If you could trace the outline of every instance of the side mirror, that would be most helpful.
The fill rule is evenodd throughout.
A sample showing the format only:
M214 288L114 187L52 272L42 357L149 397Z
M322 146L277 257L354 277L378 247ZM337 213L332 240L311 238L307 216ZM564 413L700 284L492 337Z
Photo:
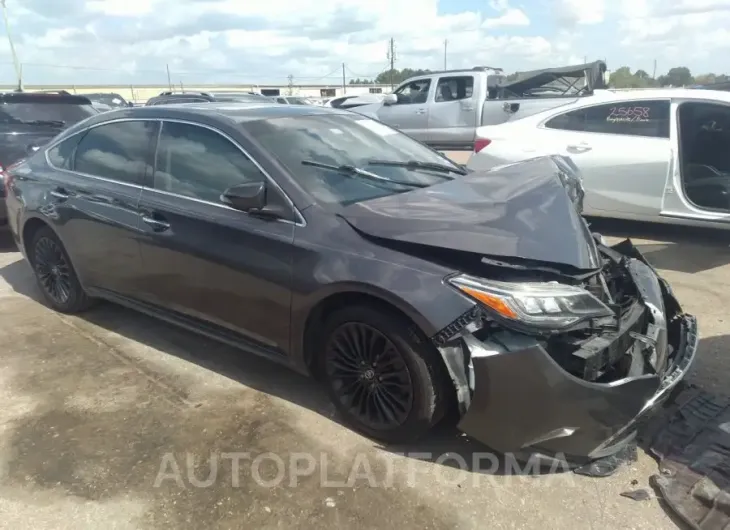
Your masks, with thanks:
M38 151L40 148L41 147L33 144L29 144L26 148L26 150L27 154L31 155Z
M390 93L392 94L386 94L383 99L383 104L388 106L391 105L395 104L398 102L398 98L396 94Z
M232 207L245 212L249 212L263 209L266 205L266 184L263 182L253 182L237 185L227 189L221 196L221 200Z

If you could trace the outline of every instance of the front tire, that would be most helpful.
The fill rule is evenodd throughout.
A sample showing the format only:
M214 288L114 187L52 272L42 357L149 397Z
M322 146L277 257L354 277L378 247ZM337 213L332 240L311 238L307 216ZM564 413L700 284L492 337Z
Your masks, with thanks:
M426 433L443 416L445 399L443 365L435 348L411 322L397 313L368 306L355 306L338 310L325 323L321 368L330 398L341 416L355 429L375 439L394 444L412 442Z
M87 309L92 303L91 299L85 293L79 281L66 250L57 235L48 227L42 227L33 234L28 254L38 285L47 303L55 310L64 313L76 313Z

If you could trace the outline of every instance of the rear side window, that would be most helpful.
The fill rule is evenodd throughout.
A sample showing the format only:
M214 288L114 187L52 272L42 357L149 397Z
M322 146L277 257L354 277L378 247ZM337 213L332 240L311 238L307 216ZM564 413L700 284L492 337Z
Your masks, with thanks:
M443 77L439 79L435 96L435 102L442 102L467 99L472 98L474 81L473 76L456 76L454 77Z
M73 157L76 148L83 134L77 134L63 141L48 151L48 158L52 166L56 168L70 170L73 166Z
M211 202L220 202L220 195L230 187L247 182L263 182L265 177L255 164L236 146L226 138L212 130L199 126L174 122L165 122L161 132L158 146L154 184L155 189Z
M85 105L70 103L65 103L43 102L42 100L37 102L17 102L7 101L0 103L0 123L8 123L47 122L49 121L60 122L65 126L69 126L98 113L90 104Z
M152 171L152 154L151 149L153 136L157 128L156 122L144 121L125 121L106 124L90 129L83 137L76 148L74 160L74 170L83 173L132 184L142 184L145 174Z
M647 100L616 103L586 107L562 114L551 119L545 123L545 128L585 132L663 138L669 138L669 116L670 104L668 100Z

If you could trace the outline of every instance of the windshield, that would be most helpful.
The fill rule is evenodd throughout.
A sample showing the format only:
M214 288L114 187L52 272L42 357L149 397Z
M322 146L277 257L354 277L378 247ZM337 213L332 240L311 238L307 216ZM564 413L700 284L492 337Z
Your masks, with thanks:
M308 105L310 104L308 100L304 98L298 97L287 97L287 100L289 104L296 105Z
M447 159L404 134L376 121L354 114L322 114L246 122L242 124L257 140L285 166L303 188L321 203L346 205L388 195L405 192L412 188L396 184L385 185L366 178L351 178L336 171L302 162L309 161L336 167L351 166L394 181L410 183L414 186L431 185L444 182L444 178L456 177L462 170ZM453 174L420 168L404 167L371 163L384 160L405 163L414 161L431 163L455 169Z
M62 122L67 126L73 124L98 113L91 105L83 105L63 103L39 102L25 102L21 103L7 102L3 102L0 106L0 123L17 123L38 121L47 122Z
M81 94L87 97L93 102L102 103L109 106L113 108L125 107L128 105L126 101L121 95L113 93L105 93L101 94Z

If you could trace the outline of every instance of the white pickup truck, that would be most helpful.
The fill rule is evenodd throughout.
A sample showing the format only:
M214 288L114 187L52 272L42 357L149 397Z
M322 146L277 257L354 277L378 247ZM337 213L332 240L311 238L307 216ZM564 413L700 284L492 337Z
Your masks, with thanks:
M378 103L357 107L353 111L381 121L435 148L445 150L471 149L474 142L476 129L483 125L494 125L512 120L515 116L524 117L547 109L574 102L577 98L590 96L594 90L606 87L606 65L602 60L587 64L519 73L516 80L508 81L501 69L484 66L471 69L435 72L407 79Z

